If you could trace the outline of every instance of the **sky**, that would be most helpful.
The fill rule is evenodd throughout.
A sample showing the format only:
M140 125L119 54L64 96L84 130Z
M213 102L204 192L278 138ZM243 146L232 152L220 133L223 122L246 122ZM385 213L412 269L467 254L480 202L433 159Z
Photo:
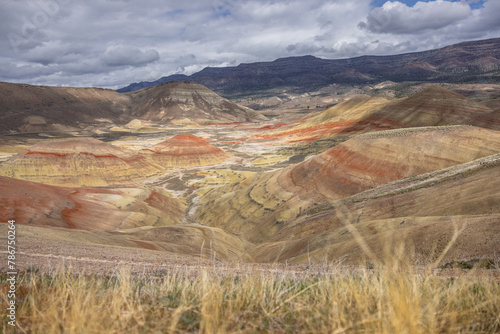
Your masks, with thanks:
M269 61L284 57L310 55L322 58L335 59L369 55L389 55L433 49L465 41L500 37L500 0L403 0L399 1L367 0L187 0L0 0L0 81L55 86L120 88L134 82L151 81L172 74L191 74L207 67L236 66L241 63Z

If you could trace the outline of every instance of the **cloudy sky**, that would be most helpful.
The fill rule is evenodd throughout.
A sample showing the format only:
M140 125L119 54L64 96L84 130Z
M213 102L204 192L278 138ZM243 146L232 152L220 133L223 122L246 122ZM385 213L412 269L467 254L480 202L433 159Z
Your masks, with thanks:
M282 57L309 55L333 59L365 55L384 55L433 49L463 41L500 37L500 0L405 0L397 1L375 0L195 0L188 1L166 0L0 0L0 81L46 85L87 86L118 88L133 82L155 80L163 76L178 73L191 74L207 66L234 66L244 62L269 61Z

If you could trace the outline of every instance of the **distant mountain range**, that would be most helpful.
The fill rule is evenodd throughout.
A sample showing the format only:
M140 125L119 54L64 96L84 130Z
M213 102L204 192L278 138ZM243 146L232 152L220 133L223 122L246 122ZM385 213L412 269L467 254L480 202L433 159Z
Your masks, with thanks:
M434 50L390 56L365 56L347 59L330 60L309 56L281 58L271 62L264 62L241 64L235 67L228 67L218 68L208 67L189 76L185 75L171 75L152 82L144 82L134 83L117 91L120 92L129 92L171 81L187 80L199 83L224 96L231 96L282 87L298 88L306 91L316 88L333 84L374 84L386 81L403 82L407 81L493 83L500 83L500 38L461 43Z

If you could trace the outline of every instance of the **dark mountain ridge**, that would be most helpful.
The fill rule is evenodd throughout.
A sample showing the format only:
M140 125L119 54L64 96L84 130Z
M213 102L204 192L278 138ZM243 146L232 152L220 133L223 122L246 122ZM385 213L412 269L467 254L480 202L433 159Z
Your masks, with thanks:
M481 82L496 83L500 82L500 38L486 40L465 42L434 50L396 55L386 56L364 56L347 59L322 59L312 56L291 57L283 58L270 62L244 63L234 67L228 67L218 68L208 67L189 76L178 74L161 78L153 82L146 82L134 83L117 91L120 92L129 92L171 81L188 80L197 82L211 89L224 96L228 96L244 92L253 92L281 87L316 88L333 84L372 84L388 81L400 82L409 81L452 82Z

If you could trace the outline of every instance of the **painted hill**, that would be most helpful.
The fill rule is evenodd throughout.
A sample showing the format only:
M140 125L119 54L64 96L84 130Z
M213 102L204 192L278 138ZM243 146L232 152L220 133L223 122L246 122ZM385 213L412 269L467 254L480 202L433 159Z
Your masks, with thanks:
M320 114L291 127L276 129L256 136L264 139L283 138L293 141L309 141L340 134L352 134L382 130L415 127L458 125L470 125L500 130L500 115L482 104L471 100L459 94L437 85L433 85L419 92L410 97L396 100L389 100L382 96L369 97L365 95L360 95L329 108Z
M210 144L202 138L189 134L179 134L167 140L155 145L148 149L142 150L146 154L152 154L151 157L155 162L164 167L181 167L202 166L220 163L228 159L231 156L219 148Z
M170 196L167 192L154 187L102 189L60 187L0 176L0 214L10 217L20 224L69 228L75 229L105 231L123 230L137 227L152 226L168 226L182 222L185 207L185 203Z
M500 214L495 208L500 207L500 194L498 190L500 183L500 153L457 166L380 186L337 201L328 202L317 206L288 222L282 230L267 242L253 249L251 253L255 260L267 262L282 261L303 263L310 261L317 263L328 261L359 264L384 262L399 259L405 263L420 265L435 263L441 265L454 261L473 264L480 259L494 259L499 250L500 227L498 223Z
M122 184L145 179L160 174L163 168L155 164L142 155L133 152L95 139L83 138L54 141L45 141L34 145L14 156L0 165L0 175L53 185L68 186L102 186Z
M196 220L210 226L220 227L229 231L247 236L250 241L260 243L281 230L286 223L317 203L341 199L380 185L400 179L442 169L459 164L474 160L500 152L500 131L464 126L454 127L418 128L384 131L357 136L307 161L273 172L258 175L243 182L215 189L207 193L201 200L201 205L196 212Z
M382 96L371 97L367 95L358 95L339 104L327 109L318 115L310 118L306 118L290 126L284 126L277 129L268 131L255 135L256 138L265 139L283 139L292 142L306 141L306 142L328 137L347 132L347 129L355 126L361 128L357 131L373 131L399 128L396 123L388 119L370 119L371 114L376 110L393 102Z
M243 122L266 119L265 117L249 108L241 106L235 103L223 98L204 86L193 82L183 81L178 81L167 83L128 94L133 101L132 116L151 121L166 122L170 122L174 120L181 120L187 118L192 121L199 123L228 122Z

